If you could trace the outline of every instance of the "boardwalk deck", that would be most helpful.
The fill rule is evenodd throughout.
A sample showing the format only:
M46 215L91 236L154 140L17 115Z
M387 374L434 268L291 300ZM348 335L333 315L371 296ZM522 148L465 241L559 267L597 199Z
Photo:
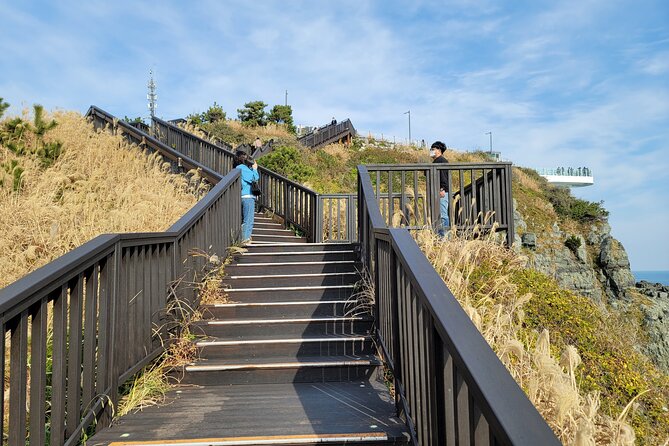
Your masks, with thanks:
M380 438L387 437L389 442L405 443L405 426L395 415L394 405L383 383L373 379L368 381L321 383L260 384L203 387L185 386L169 392L166 403L158 407L149 407L141 412L123 417L118 424L99 433L86 445L93 446L106 446L116 442L128 444L159 440L169 445L169 441L207 439L204 444L215 444L214 439L219 439L241 437L267 437L316 435L323 438L338 438L334 434L359 435L374 433Z
M409 440L404 422L397 417L394 402L383 382L383 370L372 339L373 321L371 315L348 314L351 305L355 306L354 284L360 279L354 245L307 244L302 238L288 242L287 231L275 229L264 237L264 243L257 243L258 228L254 228L253 243L226 268L225 286L231 303L203 306L203 318L191 327L197 338L198 358L174 374L183 375L178 387L168 393L165 403L123 417L112 426L101 431L87 442L88 446L172 445L327 444L406 444ZM259 218L260 227L269 225L268 219Z

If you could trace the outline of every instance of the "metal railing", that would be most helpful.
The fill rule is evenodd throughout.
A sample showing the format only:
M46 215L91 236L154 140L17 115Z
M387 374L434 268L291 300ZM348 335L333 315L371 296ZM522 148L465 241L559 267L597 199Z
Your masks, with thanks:
M308 134L297 139L303 145L307 147L313 148L341 140L345 138L351 138L355 136L356 132L351 121L348 119L336 124L329 124L321 127Z
M460 231L469 231L476 227L485 232L493 229L506 232L508 246L512 244L514 235L511 181L511 163L451 163L445 164L366 165L381 214L389 227L405 227L409 229L418 229L439 224L440 216L440 171L446 171L449 185L448 195L449 203L449 225ZM321 195L321 219L324 223L323 232L323 241L355 241L355 233L348 228L354 228L356 223L352 217L356 215L355 211L341 211L331 214L333 205L326 203L326 199L344 209L357 203L346 194Z
M318 221L317 214L318 196L316 192L259 165L258 170L260 178L259 183L263 193L259 198L258 203L261 207L270 211L283 219L286 227L292 226L301 231L310 242L320 241L320 233L317 229ZM157 138L179 151L183 150L184 154L212 170L221 174L227 173L232 167L234 156L232 152L215 145L160 119L154 118Z
M190 133L173 124L167 122L153 116L153 125L155 138L177 151L184 156L189 158L199 163L220 174L224 175L231 171L235 156L230 146L222 147Z
M536 169L540 176L565 176L592 177L593 175L592 170L587 167L559 167L555 168L546 168Z
M412 238L407 229L389 228L378 204L377 195L366 166L358 166L358 228L363 262L375 283L375 305L376 335L386 363L392 372L395 388L396 407L409 426L413 444L420 445L559 445L559 441L489 346Z
M191 255L194 249L223 255L237 237L240 225L241 190L239 172L235 171L223 177L192 160L180 156L160 142L95 107L91 107L88 115L98 129L105 126L148 150L155 150L179 168L199 169L207 180L216 185L190 211L164 233L113 234L101 235L0 290L0 321L2 328L0 374L9 378L9 395L0 394L0 417L4 422L7 408L8 423L0 425L0 444L5 434L9 445L30 444L72 445L79 444L82 434L94 426L97 430L110 424L113 407L118 403L118 387L165 350L168 333L166 309L169 289L174 290L174 282L195 283L206 259ZM197 297L192 286L176 289L179 298L195 306Z

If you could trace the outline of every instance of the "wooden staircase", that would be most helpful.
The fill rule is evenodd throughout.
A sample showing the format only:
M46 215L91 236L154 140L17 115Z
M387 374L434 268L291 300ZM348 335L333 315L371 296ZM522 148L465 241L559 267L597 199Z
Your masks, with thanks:
M256 215L251 244L224 269L227 277L224 284L230 302L202 306L204 318L193 326L199 358L184 368L180 385L169 394L167 404L123 417L120 424L95 435L93 445L187 444L192 445L281 444L407 444L406 426L396 417L393 400L383 382L383 370L372 339L373 321L371 315L356 312L355 287L360 278L355 247L350 244L311 244L262 215Z

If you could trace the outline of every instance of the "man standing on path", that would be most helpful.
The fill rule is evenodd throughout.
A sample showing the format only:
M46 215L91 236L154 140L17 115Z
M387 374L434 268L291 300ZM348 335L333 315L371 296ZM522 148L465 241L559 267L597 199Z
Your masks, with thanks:
M438 229L438 233L440 236L444 236L446 231L449 227L449 217L448 210L449 206L448 193L449 188L447 170L439 170L440 186L440 207L441 223ZM436 141L431 145L430 152L430 157L433 159L433 163L448 163L448 160L445 159L443 155L446 149L446 145L440 141Z

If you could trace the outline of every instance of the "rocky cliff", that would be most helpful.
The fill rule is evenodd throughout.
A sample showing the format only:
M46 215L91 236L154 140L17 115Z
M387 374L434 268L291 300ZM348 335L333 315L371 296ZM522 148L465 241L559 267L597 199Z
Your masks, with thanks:
M629 258L622 244L611 235L611 228L605 219L585 225L551 218L552 224L539 228L538 224L528 225L522 212L514 199L514 221L517 233L513 248L527 255L531 267L556 279L561 286L591 299L603 308L610 309L640 311L646 341L638 347L647 354L664 370L669 373L669 287L645 282L636 283L630 268Z

